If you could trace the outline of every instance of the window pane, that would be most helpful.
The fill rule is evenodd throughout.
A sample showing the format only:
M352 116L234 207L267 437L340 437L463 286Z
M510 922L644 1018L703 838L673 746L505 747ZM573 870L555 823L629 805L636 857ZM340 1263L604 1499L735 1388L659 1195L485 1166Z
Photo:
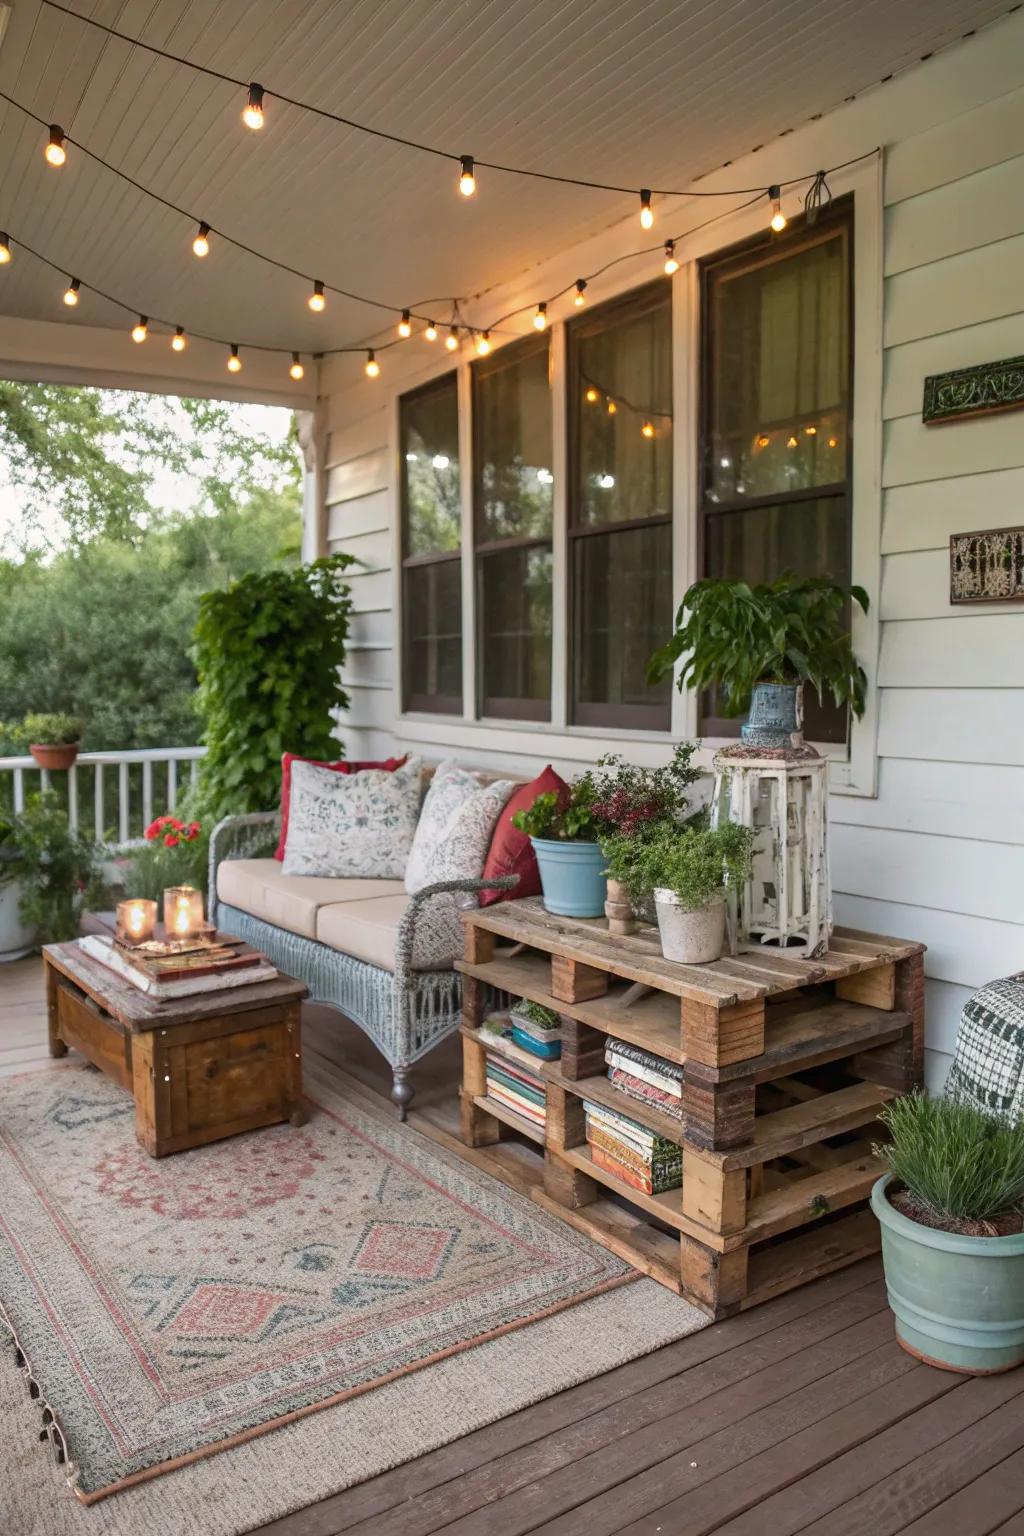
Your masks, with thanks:
M577 713L578 719L597 718L587 705L605 705L600 718L607 723L648 725L652 729L669 727L671 679L666 678L654 689L645 683L646 664L654 650L666 640L671 627L671 525L661 524L642 528L574 538L573 599Z
M671 514L672 480L672 411L671 286L666 282L633 297L628 305L609 306L608 314L577 321L571 327L573 408L577 445L574 473L573 522L582 527Z
M406 702L409 707L462 713L462 678L461 561L457 558L406 568L404 572L404 615Z
M480 661L482 707L485 713L499 713L521 718L546 719L550 716L552 557L549 546L497 551L479 556L478 581L481 638Z
M546 338L508 346L485 363L474 364L474 425L476 440L476 504L477 540L481 542L523 536L550 537L553 495L551 397L548 374L548 346Z
M400 430L403 478L404 554L412 556L460 549L461 511L458 447L458 408L456 378L451 374L428 389L402 398L400 406Z
M769 253L735 258L709 271L707 295L708 385L705 488L709 502L731 501L738 497L772 495L842 481L846 476L849 378L848 331L849 318L847 229L843 227L828 233L811 247L774 257Z

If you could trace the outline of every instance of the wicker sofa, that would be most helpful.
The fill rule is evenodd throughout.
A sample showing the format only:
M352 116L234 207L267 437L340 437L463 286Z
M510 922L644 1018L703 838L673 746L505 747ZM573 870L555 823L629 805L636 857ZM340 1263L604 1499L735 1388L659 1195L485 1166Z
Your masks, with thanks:
M273 854L281 830L278 812L232 816L218 823L211 837L209 881L210 916L220 928L239 935L268 955L275 966L307 983L312 999L336 1007L366 1033L392 1066L392 1097L403 1121L414 1092L410 1071L415 1062L459 1026L462 986L452 963L461 952L461 924L457 911L459 896L467 906L482 889L511 886L515 880L455 880L430 886L410 896L401 880L286 876Z

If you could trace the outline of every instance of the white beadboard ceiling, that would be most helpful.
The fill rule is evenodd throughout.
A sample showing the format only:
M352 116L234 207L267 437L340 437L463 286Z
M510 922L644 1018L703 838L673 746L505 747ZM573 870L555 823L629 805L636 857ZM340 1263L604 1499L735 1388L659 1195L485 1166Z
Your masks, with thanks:
M459 153L628 185L679 187L762 144L768 181L773 139L1006 12L1006 0L460 0L68 0L79 11L192 60L306 99L366 123ZM631 198L480 171L474 199L458 197L452 164L268 101L266 129L257 135L240 125L240 92L100 33L33 0L15 0L0 54L0 89L162 195L292 266L389 303L419 306L430 297L479 293L636 209ZM45 166L39 126L0 101L0 225L79 277L192 331L306 351L362 341L394 325L381 311L333 297L320 318L308 313L305 284L219 242L202 263L190 254L193 227L71 149L60 173ZM61 302L62 280L22 252L0 272L0 315L124 328L121 312L87 293L72 317Z

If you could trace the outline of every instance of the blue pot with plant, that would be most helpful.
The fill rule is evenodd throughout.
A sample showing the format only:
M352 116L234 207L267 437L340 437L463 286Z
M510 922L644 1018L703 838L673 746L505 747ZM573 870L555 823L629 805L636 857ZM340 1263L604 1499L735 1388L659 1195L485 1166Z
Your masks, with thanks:
M512 819L515 826L529 837L537 858L545 908L553 914L579 918L603 916L606 895L605 858L598 840L605 826L595 812L596 788L592 773L585 773L562 793L552 791L540 794L528 809L517 812Z
M750 712L740 734L747 745L769 749L785 748L802 742L802 691L809 683L823 701L827 692L837 706L847 705L858 718L864 714L866 677L854 654L848 629L852 603L868 612L868 596L862 587L839 584L829 578L803 578L786 571L775 582L752 585L742 581L705 579L690 586L678 610L673 636L648 662L648 682L656 683L685 657L677 679L678 689L717 690L717 709L727 717Z

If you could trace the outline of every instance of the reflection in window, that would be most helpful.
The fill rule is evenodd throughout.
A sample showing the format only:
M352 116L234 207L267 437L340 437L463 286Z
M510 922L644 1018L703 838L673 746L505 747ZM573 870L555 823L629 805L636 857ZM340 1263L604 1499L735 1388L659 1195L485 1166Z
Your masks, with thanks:
M404 700L406 708L448 713L462 713L461 614L461 500L458 446L458 409L456 377L453 372L400 400L400 433L402 513Z
M650 688L645 681L646 661L668 636L672 620L671 537L672 491L672 421L671 284L662 280L573 321L569 328L570 523L572 717L576 723L666 730L670 722L670 679Z

